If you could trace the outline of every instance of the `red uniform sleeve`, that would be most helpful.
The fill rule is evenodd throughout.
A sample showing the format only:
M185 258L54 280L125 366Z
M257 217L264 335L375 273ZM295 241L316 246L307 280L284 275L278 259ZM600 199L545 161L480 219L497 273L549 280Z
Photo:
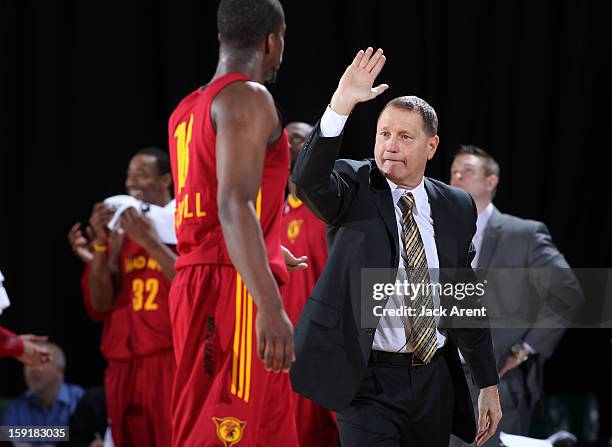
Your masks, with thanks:
M11 356L16 357L20 356L23 352L24 348L24 344L22 340L17 335L6 329L0 326L0 357L6 357Z

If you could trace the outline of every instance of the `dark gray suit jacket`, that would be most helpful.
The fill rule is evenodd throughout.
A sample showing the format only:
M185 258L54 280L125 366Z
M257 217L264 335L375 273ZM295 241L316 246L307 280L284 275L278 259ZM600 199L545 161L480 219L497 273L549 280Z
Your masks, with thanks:
M495 293L485 295L484 304L490 308L488 300L496 300L495 304L502 314L509 317L518 313L525 314L531 313L538 322L547 317L546 312L553 312L568 319L577 314L584 300L580 285L565 259L553 243L546 225L539 221L521 219L507 214L502 214L495 207L486 226L478 259L477 274L483 279L488 274L487 269L518 268L509 276L511 284L496 288ZM529 344L537 353L521 366L523 375L512 374L506 377L514 382L510 388L518 392L524 388L530 403L534 405L539 399L542 391L542 371L545 360L551 356L565 330L561 328L499 328L493 320L491 331L495 356L498 368L502 368L511 352L510 348L515 344L523 341ZM542 304L547 305L538 311Z
M374 160L336 160L342 137L322 138L317 124L297 159L293 173L298 195L313 212L328 224L329 258L311 296L305 305L295 331L296 361L290 369L293 389L330 410L341 410L348 406L357 392L369 361L376 324L363 328L361 322L361 268L376 268L397 269L400 254L396 220L391 191L386 180L377 168ZM457 351L458 345L472 370L478 386L482 388L498 383L489 329L451 329L447 331L447 341L441 352L450 370L455 391L453 425L453 433L470 442L475 438L476 429L471 400ZM436 180L425 178L425 188L430 201L440 268L468 267L474 255L471 240L475 231L476 209L471 197L466 193Z

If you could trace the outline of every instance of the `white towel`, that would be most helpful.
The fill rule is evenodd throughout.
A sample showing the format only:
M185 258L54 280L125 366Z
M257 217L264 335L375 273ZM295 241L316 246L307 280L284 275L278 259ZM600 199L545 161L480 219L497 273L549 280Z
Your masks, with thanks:
M531 438L526 437L517 435L513 435L502 432L500 434L500 440L504 446L509 447L552 447L553 445L550 441Z
M10 306L10 302L6 291L3 286L4 276L3 277L1 270L0 273L0 313L1 315L3 310Z
M174 230L174 215L175 201L173 200L163 207L142 202L132 196L126 195L117 195L105 199L104 203L116 212L108 223L108 228L112 231L116 231L123 232L119 226L119 220L122 213L129 208L134 208L140 213L144 213L151 221L161 241L167 244L175 245L177 243L176 234Z

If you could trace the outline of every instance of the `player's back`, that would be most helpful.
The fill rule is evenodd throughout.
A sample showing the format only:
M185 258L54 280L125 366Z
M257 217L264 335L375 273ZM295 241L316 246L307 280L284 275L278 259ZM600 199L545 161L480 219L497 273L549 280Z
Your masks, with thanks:
M218 78L206 86L196 90L182 100L171 115L169 122L169 143L176 202L175 221L179 258L176 263L177 270L191 265L206 264L232 265L225 245L218 213L217 197L218 187L216 168L216 132L211 121L211 106L218 93L230 83L250 81L247 76L237 73L231 73ZM272 271L279 282L285 282L287 274L280 247L281 219L285 183L288 175L289 147L286 132L280 138L267 148L260 188L255 205L260 222ZM245 147L245 152L251 148Z

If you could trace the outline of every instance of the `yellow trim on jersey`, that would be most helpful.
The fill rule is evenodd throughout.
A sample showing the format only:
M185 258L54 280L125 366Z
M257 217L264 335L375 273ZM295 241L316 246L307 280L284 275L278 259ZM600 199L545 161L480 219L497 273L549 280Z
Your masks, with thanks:
M262 191L260 187L256 200L256 213L258 220L261 220L262 204Z
M287 200L289 205L294 209L298 208L303 205L303 202L298 198L293 195L294 194L289 194Z

